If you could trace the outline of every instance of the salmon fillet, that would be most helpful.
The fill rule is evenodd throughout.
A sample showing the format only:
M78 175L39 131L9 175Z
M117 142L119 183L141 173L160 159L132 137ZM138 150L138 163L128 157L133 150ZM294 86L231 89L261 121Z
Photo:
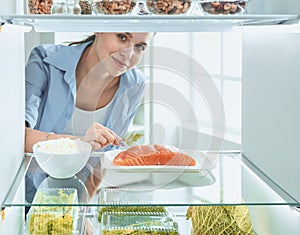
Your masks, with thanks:
M113 160L113 164L119 166L140 166L161 165L184 166L196 166L196 161L191 157L186 154L179 151L175 151L167 148L161 145L153 144L155 145L144 145L134 146L129 148L125 151L120 152Z

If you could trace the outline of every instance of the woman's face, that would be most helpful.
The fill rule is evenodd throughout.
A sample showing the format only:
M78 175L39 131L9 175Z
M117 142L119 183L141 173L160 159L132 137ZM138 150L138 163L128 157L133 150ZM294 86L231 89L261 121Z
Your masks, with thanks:
M124 33L95 33L95 38L94 47L96 51L96 55L98 62L105 66L106 71L113 76L118 76L123 73L135 66L139 63L146 48L149 44L153 36L153 33Z

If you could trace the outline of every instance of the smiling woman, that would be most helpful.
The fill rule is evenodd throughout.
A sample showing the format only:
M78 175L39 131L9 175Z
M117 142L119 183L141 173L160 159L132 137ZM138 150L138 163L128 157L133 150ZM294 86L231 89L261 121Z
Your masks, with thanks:
M34 143L41 140L45 140L47 133L52 132L57 133L49 136L50 139L66 137L61 134L82 135L83 139L91 143L94 149L99 149L111 144L116 145L120 144L120 137L126 133L129 123L133 117L142 97L146 78L138 69L134 68L141 59L144 51L152 37L153 33L96 33L83 41L71 43L70 46L56 45L42 45L33 49L26 67L26 119L27 127L40 131L27 130L30 135L26 135L26 151L31 151ZM74 113L79 112L90 112L93 116L88 121L93 131L76 133L77 127L73 125L69 129ZM100 125L94 125L97 116L101 120ZM124 105L123 100L127 100L130 104ZM130 108L123 110L124 106ZM118 119L117 124L114 119Z
M144 89L147 78L136 66L142 58L144 51L149 44L154 34L150 33L103 33L97 32L82 41L74 42L69 45L41 45L34 48L31 53L26 68L26 112L25 116L26 126L26 135L25 152L31 152L34 144L40 141L56 139L66 137L73 139L79 138L91 144L94 150L101 149L105 151L122 144L122 140L119 136L125 135L133 118L137 111L144 94ZM94 192L93 188L89 190L89 192Z

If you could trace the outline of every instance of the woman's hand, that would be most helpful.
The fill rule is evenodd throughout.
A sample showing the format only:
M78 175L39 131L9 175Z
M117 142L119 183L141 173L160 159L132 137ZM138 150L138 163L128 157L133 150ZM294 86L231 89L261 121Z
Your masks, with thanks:
M96 122L89 127L90 128L86 131L85 136L81 139L83 140L90 143L92 146L94 151L105 147L108 145L116 145L116 146L121 144L122 140L120 137L111 130L100 124Z

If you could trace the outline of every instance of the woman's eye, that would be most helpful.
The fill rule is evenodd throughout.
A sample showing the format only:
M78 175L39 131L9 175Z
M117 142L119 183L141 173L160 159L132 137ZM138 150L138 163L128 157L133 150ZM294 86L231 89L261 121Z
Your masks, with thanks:
M136 45L135 47L137 50L141 52L145 50L147 48L143 45Z
M119 39L123 42L124 42L128 39L127 38L126 34L123 34L121 33L117 35Z

